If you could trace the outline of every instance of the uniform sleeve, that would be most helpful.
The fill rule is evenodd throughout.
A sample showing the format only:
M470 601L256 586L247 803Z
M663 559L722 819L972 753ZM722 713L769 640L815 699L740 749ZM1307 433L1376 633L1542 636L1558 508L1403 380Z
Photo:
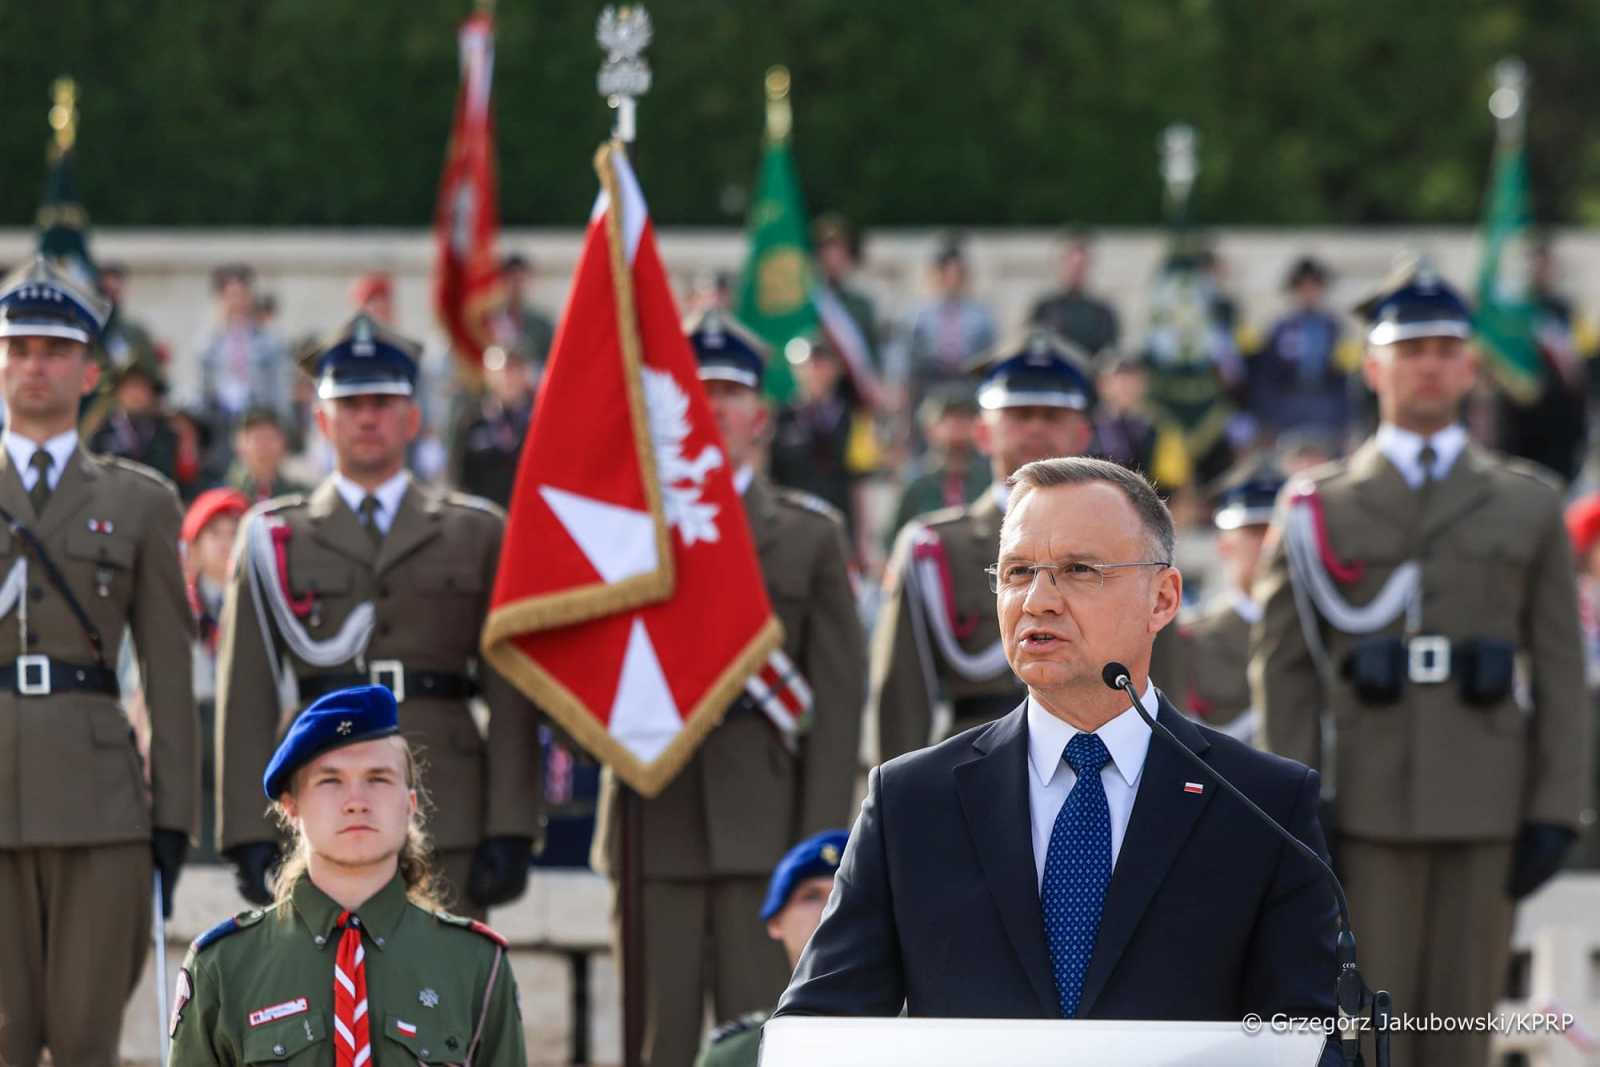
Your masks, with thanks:
M1175 618L1154 637L1149 673L1151 681L1177 706L1193 714L1198 714L1190 699L1191 680L1188 675L1188 665L1191 659L1190 637L1186 636L1186 628L1180 618Z
M876 761L882 762L928 744L933 704L936 695L927 691L927 670L921 662L910 612L906 582L911 562L911 545L918 528L911 525L902 530L886 571L888 587L871 646L869 706L873 709L877 735Z
M1552 506L1543 528L1528 591L1522 628L1530 661L1534 711L1531 722L1526 819L1576 827L1582 810L1589 804L1589 764L1592 741L1590 704L1586 696L1582 637L1576 598L1576 578L1570 544L1558 506Z
M1249 675L1252 705L1261 713L1262 748L1319 769L1322 764L1322 737L1321 718L1325 695L1297 613L1284 544L1285 504L1281 503L1267 536L1268 552L1253 595L1262 608L1262 618L1252 629Z
M155 827L180 831L192 836L196 833L199 772L199 734L193 696L191 659L194 627L177 552L181 519L180 506L174 490L163 486L152 494L138 559L129 623L138 659L151 728L150 769L153 797L152 821Z
M248 574L247 535L262 516L252 514L241 527L231 582L225 598L219 628L216 724L218 847L226 849L242 843L272 841L278 836L266 813L267 804L261 790L261 778L276 743L280 709L278 679L268 655L260 625L260 616Z
M224 1067L235 1061L223 1052L219 1039L220 995L214 969L202 963L191 950L184 964L178 987L174 990L173 1018L169 1025L171 1036L169 1067ZM182 991L183 976L187 976L192 988L192 996L188 1002L180 1005L177 1000Z
M494 985L484 1019L480 1042L472 1062L479 1067L524 1067L527 1063L518 989L508 955L502 952Z
M480 655L478 663L481 690L489 711L485 792L486 836L519 836L541 841L544 827L544 796L542 778L542 755L538 734L539 715L533 703ZM498 519L484 552L483 565L485 570L483 614L486 619L499 558L504 526Z
M813 691L813 724L802 742L805 754L801 803L802 836L845 826L849 818L859 751L867 669L862 629L847 568L848 553L843 526L829 522L826 539L821 545L811 593L812 615L806 626L806 643L799 668Z

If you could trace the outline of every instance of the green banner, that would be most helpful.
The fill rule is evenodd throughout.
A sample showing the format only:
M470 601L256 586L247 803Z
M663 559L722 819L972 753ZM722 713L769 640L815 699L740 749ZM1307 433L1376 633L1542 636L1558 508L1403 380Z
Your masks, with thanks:
M797 388L783 349L791 339L814 334L818 316L810 297L812 278L805 208L786 139L768 141L749 218L749 252L745 263L735 313L740 321L772 346L764 383L766 393L780 403L787 403Z
M1543 385L1544 365L1536 339L1536 307L1531 289L1529 232L1530 220L1526 155L1519 140L1501 144L1496 152L1485 220L1484 256L1478 277L1475 327L1492 374L1511 397L1525 404L1536 399Z
M88 248L88 216L78 197L72 170L73 152L69 150L53 151L37 216L38 250L40 254L55 261L84 285L93 290L98 274Z

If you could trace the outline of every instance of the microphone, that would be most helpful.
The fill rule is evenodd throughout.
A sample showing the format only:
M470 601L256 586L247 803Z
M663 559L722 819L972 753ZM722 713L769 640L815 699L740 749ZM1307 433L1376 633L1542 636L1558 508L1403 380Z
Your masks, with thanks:
M1358 970L1355 938L1350 924L1347 899L1339 879L1330 866L1314 850L1292 834L1174 735L1166 726L1148 713L1133 686L1130 672L1125 665L1112 661L1103 666L1102 679L1107 688L1124 692L1132 707L1153 733L1160 735L1208 778L1242 804L1284 841L1313 862L1325 874L1335 893L1339 916L1336 956L1339 966L1336 993L1340 1022L1338 1038L1342 1055L1347 1065L1361 1065L1359 1016L1370 995ZM1376 1037L1377 1067L1388 1067L1388 1037L1381 1025ZM1387 1007L1388 993L1378 993L1381 1004Z

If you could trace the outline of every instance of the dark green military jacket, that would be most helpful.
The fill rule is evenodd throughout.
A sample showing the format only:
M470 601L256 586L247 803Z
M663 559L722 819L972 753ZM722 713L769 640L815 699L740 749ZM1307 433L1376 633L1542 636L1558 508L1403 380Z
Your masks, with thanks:
M771 1015L766 1012L753 1012L720 1026L711 1033L696 1060L695 1067L757 1067L763 1025Z
M184 962L172 1003L170 1067L268 1063L331 1065L335 1063L333 968L341 933L335 924L342 907L303 877L288 904L242 913L197 939ZM478 1067L525 1066L526 1059L517 990L503 940L486 926L410 903L399 874L355 912L363 925L371 1058L374 1065L459 1064L469 1061Z

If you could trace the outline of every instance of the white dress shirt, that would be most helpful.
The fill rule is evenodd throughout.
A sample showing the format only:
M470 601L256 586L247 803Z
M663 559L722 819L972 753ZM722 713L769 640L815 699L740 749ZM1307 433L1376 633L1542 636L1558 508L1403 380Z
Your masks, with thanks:
M374 521L381 532L387 534L393 522L399 505L410 483L410 474L403 469L370 492L378 500L378 507L374 514ZM368 490L355 483L340 472L335 472L333 476L337 490L348 507L360 518L360 504L369 494Z
M1028 732L1029 798L1033 848L1038 884L1041 888L1053 825L1078 777L1064 757L1067 744L1079 731L1038 704L1030 694L1027 704L1026 719ZM1131 707L1095 731L1112 757L1100 772L1109 810L1113 868L1120 853L1153 732ZM1154 718L1159 706L1154 686L1148 680L1140 703Z
M41 446L37 442L8 430L3 435L3 442L10 462L17 471L25 490L32 491L39 473L32 465L32 457ZM48 473L49 487L53 491L78 445L79 436L76 430L68 430L45 441L42 446L52 456L52 463Z
M1424 477L1419 455L1425 444L1431 444L1436 456L1432 474L1433 481L1439 481L1447 475L1469 441L1466 432L1459 424L1453 425L1428 438L1389 424L1379 426L1375 439L1377 447L1396 469L1412 490L1422 487Z
M1260 604L1247 594L1239 590L1233 590L1230 594L1230 607L1239 618L1252 626L1260 622L1263 616L1263 610Z
M753 481L755 473L753 466L746 464L739 467L732 476L732 481L738 495L743 496L748 490Z

